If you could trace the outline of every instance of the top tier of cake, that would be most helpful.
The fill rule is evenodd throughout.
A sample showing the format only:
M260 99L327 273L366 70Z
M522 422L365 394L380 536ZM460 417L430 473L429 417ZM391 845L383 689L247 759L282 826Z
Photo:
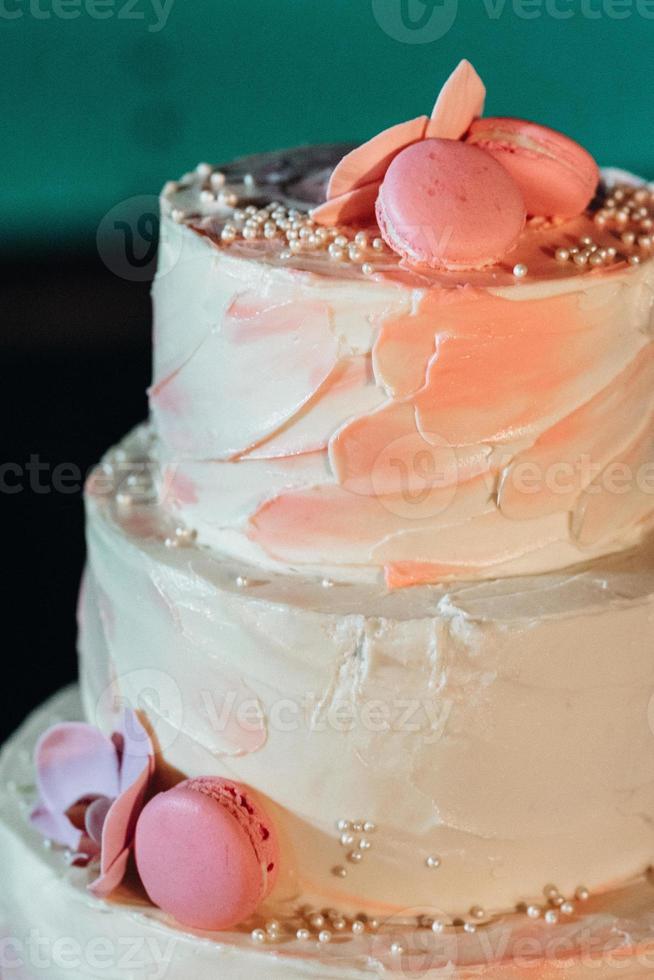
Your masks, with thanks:
M654 274L646 232L654 197L647 187L631 188L613 175L585 214L566 222L531 219L506 262L466 273L408 268L371 230L321 227L309 218L309 209L324 198L325 183L345 148L326 146L248 158L219 169L204 164L163 190L160 262L155 284L154 382L150 393L163 499L197 532L200 543L260 566L348 581L384 577L391 587L458 578L485 578L553 570L632 546L649 530L654 512L651 419L654 406L653 316Z

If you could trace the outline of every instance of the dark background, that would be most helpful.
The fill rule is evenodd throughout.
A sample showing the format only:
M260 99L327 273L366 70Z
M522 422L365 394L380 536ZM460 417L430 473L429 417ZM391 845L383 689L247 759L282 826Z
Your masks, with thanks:
M2 270L2 438L0 462L21 469L22 490L2 493L2 636L5 667L0 697L0 738L6 735L32 706L75 675L75 596L84 555L81 493L74 485L109 445L145 415L149 362L149 275L152 270L155 195L166 178L178 176L204 158L217 163L238 154L300 143L365 138L389 124L429 111L438 88L461 56L472 59L488 86L487 112L532 117L577 137L599 159L654 177L652 70L654 0L195 0L166 0L166 22L149 0L41 0L0 0L0 169L0 259ZM116 215L132 228L138 262L127 260L124 235L112 232ZM56 490L55 467L74 466ZM26 469L34 456L42 472Z

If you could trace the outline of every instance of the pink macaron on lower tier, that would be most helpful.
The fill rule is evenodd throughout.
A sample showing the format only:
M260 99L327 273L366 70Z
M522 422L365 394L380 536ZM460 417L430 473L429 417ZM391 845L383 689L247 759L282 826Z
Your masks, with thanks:
M183 924L203 930L224 930L239 924L251 916L271 891L277 874L279 855L276 833L267 815L248 787L229 780L209 777L200 777L183 782L152 799L141 814L136 831L135 854L139 874L151 901Z
M525 225L526 213L521 192L510 174L489 154L478 148L459 141L435 138L416 143L399 153L388 168L377 199L376 214L381 233L388 245L407 261L437 268L457 269L478 268L500 262L513 250Z

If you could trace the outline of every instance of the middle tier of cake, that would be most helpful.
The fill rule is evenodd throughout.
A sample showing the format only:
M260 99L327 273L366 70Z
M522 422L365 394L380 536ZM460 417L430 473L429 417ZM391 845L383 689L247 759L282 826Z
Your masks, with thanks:
M597 889L642 873L653 857L648 814L654 809L654 736L651 731L654 672L649 643L654 617L654 553L649 545L568 571L529 577L388 592L381 585L339 584L323 577L271 575L199 546L156 500L147 429L139 431L109 457L88 483L89 561L80 604L81 679L87 718L109 732L118 706L128 703L145 711L162 760L185 775L219 774L247 783L267 799L283 840L283 859L276 900L316 899L335 907L379 913L424 908L455 916L479 905L490 911L537 899L551 881L566 895L582 884Z

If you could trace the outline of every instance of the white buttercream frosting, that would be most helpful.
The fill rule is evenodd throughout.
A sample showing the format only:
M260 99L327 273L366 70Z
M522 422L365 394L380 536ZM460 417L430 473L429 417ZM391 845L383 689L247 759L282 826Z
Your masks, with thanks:
M648 713L654 674L646 638L654 616L654 576L650 546L569 571L388 593L378 585L333 584L320 579L266 573L176 537L170 515L153 503L125 503L121 492L104 493L101 474L91 481L88 502L89 567L81 604L80 641L84 702L88 718L110 728L112 704L142 704L156 730L164 760L186 775L220 774L246 782L265 796L279 826L285 851L277 898L312 897L336 906L389 912L438 902L448 914L462 914L475 903L496 910L536 898L549 880L569 894L583 881L593 888L639 873L652 857L645 815L654 808L654 751ZM350 864L335 827L339 820L372 820L378 827L371 850L359 864ZM148 436L138 435L117 456L136 469ZM434 854L441 859L437 871L425 863ZM333 875L337 866L346 867L346 878Z

